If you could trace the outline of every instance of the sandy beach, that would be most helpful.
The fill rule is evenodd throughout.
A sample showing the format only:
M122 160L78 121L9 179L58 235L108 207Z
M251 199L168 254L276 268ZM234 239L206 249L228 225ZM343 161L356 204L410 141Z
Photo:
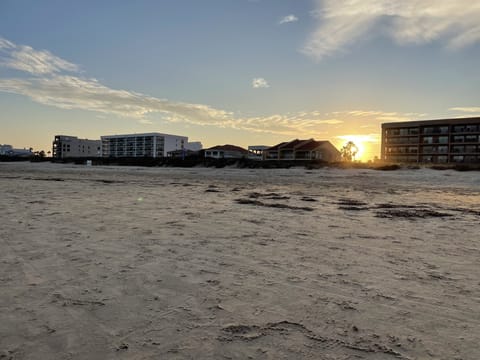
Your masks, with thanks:
M479 360L480 352L480 172L433 171L428 169L391 171L289 168L285 169L91 167L44 163L0 163L0 359L377 359L412 359Z

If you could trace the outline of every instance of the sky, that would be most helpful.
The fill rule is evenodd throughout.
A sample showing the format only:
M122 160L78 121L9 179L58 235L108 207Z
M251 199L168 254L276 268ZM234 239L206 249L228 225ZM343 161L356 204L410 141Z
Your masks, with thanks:
M56 134L96 139L103 135L156 132L188 136L190 141L201 141L205 148L219 144L252 145L270 145L298 138L305 139L329 140L340 149L350 139L362 148L361 160L372 159L380 154L380 129L383 122L475 116L480 116L480 0L137 0L91 0L73 1L51 0L0 0L0 143L48 151Z

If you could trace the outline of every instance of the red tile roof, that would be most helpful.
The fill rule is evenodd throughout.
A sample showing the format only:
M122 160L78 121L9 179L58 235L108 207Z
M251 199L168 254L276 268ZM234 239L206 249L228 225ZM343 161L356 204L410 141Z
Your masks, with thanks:
M287 142L283 142L281 143L280 143L266 149L266 151L272 151L279 150L277 149L285 144L287 144Z
M311 141L301 144L297 147L294 149L297 151L311 151L326 143L328 141L321 141L311 140Z
M281 146L281 150L290 149L295 149L295 147L305 142L309 141L311 140L303 140L295 139Z
M289 142L283 142L269 148L265 151L286 150L305 151L309 151L313 150L326 143L329 141L317 141L313 139L304 140L296 139Z
M218 145L204 150L209 151L215 150L218 151L236 151L242 153L248 153L248 150L245 149L238 146L226 144L224 145Z

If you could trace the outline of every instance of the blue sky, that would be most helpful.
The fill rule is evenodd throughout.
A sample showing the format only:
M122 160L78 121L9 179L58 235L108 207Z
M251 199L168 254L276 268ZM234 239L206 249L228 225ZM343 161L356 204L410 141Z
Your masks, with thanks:
M263 144L269 145L295 138L329 139L339 147L348 139L364 143L365 159L378 155L381 122L480 115L480 22L480 0L418 0L258 0L68 1L25 1L1 0L0 8L0 142L22 147L49 150L55 133L96 139L103 135L139 132L162 132L185 135L208 146L231 143L243 146Z

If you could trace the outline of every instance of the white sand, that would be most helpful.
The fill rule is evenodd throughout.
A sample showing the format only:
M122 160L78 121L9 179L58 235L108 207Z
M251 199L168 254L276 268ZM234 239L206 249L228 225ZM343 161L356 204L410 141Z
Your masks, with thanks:
M425 170L378 172L367 170L323 170L288 169L280 170L95 167L50 164L0 163L0 359L401 359L480 359L480 173Z

